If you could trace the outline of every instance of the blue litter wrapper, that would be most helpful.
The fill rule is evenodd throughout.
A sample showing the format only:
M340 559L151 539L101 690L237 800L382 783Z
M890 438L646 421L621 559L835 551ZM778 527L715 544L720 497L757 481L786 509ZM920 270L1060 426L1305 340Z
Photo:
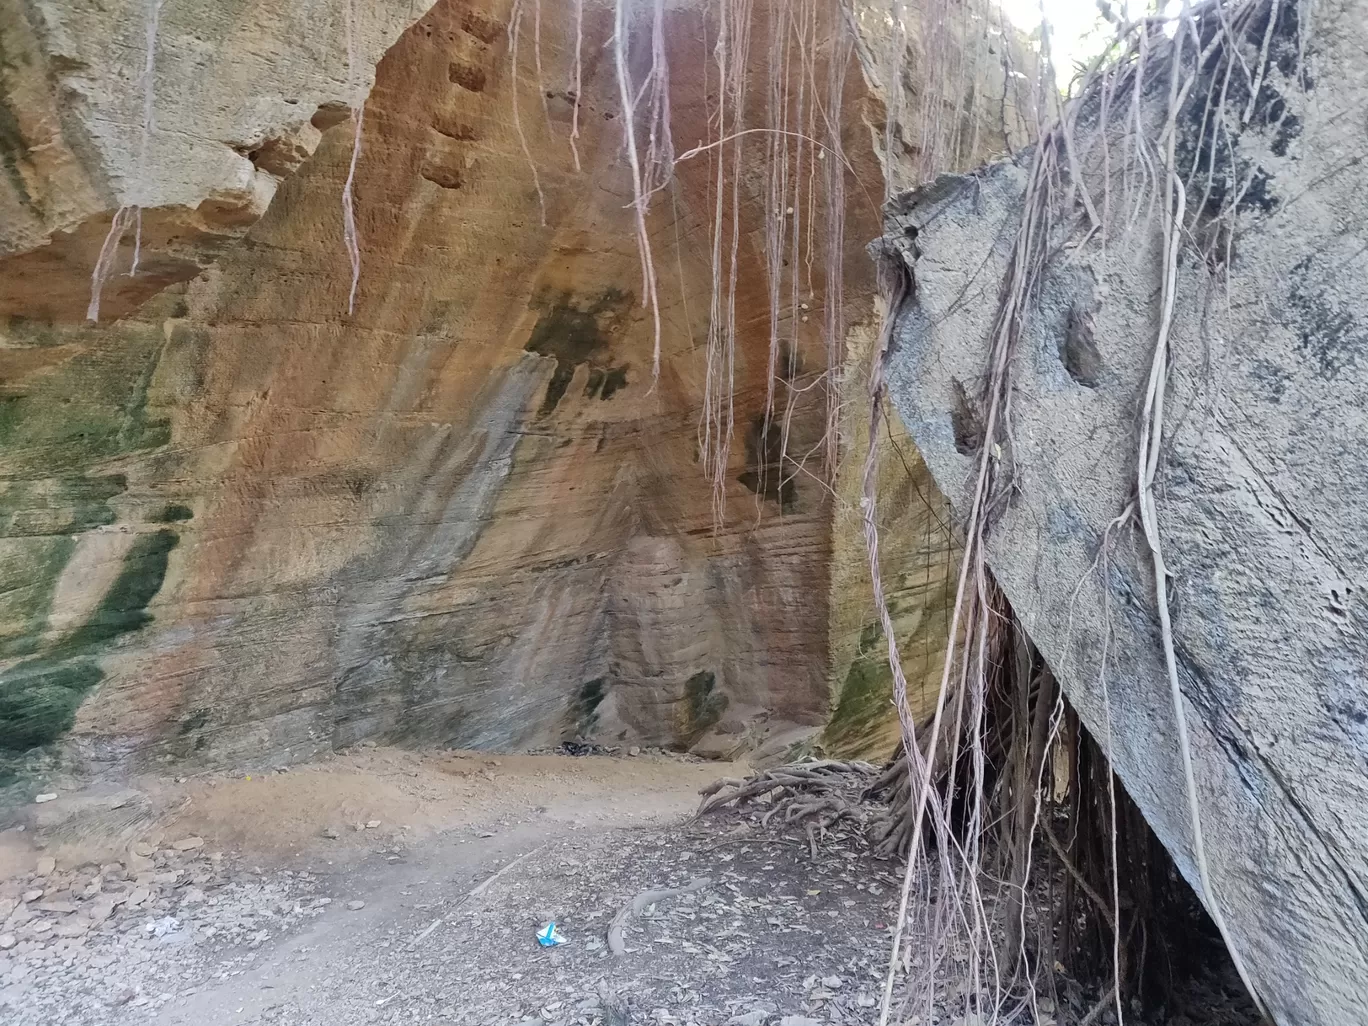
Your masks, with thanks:
M556 922L552 921L548 923L538 931L536 938L539 945L543 947L555 947L568 944L570 940L560 932Z

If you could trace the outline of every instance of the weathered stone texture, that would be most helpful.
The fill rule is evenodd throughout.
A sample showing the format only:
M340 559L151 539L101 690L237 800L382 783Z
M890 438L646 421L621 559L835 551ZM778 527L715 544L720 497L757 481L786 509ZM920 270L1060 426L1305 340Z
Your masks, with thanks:
M1359 0L1319 3L1310 26L1308 76L1289 76L1276 61L1261 102L1285 103L1289 118L1256 118L1240 137L1235 160L1263 172L1241 206L1227 281L1213 281L1190 254L1181 263L1158 498L1160 529L1172 580L1174 626L1215 894L1279 1024L1368 1022L1368 612L1368 461L1362 441L1368 434L1368 166L1363 162L1368 104L1368 8ZM1104 555L1106 528L1135 494L1139 414L1159 322L1160 260L1158 222L1139 220L1134 230L1051 259L1013 364L1011 442L1003 448L1016 488L989 542L990 565L1018 613L1145 814L1195 886L1188 813L1154 603L1153 579L1143 540L1131 527L1114 533ZM963 515L978 455L969 423L979 420L987 342L1021 209L1026 166L1008 161L965 178L946 178L892 206L888 237L909 252L915 245L916 302L899 316L891 376L896 404L941 487Z
M91 272L117 209L142 207L145 259L139 276L112 275L103 291L102 315L117 318L169 285L195 277L262 216L278 188L313 152L325 128L347 118L346 105L364 101L376 63L402 30L431 6L431 0L290 0L217 0L207 3L172 0L62 0L2 0L0 12L0 313L51 321L82 321L90 298ZM149 10L157 8L151 130L143 149L145 67ZM502 24L479 17L485 35L500 35ZM120 270L127 270L134 238L130 230Z
M547 199L544 220L514 117L506 3L441 2L399 39L380 63L367 105L355 196L363 267L355 316L348 316L341 196L352 151L351 125L335 114L346 72L336 15L304 6L260 16L227 8L196 30L166 1L158 75L159 147L140 183L124 172L124 130L44 174L11 160L50 195L6 236L0 450L0 699L10 755L67 736L95 759L287 760L368 738L500 748L554 743L568 736L686 746L711 755L802 740L821 727L860 657L859 694L829 744L876 757L891 747L887 676L872 642L854 650L873 617L848 469L836 505L818 473L770 495L779 464L748 441L763 421L769 327L758 176L745 178L733 456L722 524L696 460L707 309L711 172L705 159L682 164L676 189L657 201L651 227L665 281L662 374L652 385L650 317L642 308L612 60L610 7L587 5L580 149L584 172L574 172L568 140L569 11L544 7L543 62L554 88L540 89L529 44L519 64L520 123ZM90 271L114 207L138 201L192 214L234 174L253 197L230 232L187 256L183 276L110 280L104 324L79 327ZM886 578L921 663L939 651L909 568L926 536L926 502L907 502L907 457L885 458ZM704 52L703 7L671 4L674 128L681 147L708 137L703 76L687 74ZM875 313L862 241L875 231L872 205L851 214L846 283L853 369L865 362ZM102 13L128 40L120 62L88 54L81 74L114 81L136 63L136 4L49 11L61 23ZM279 125L285 99L327 123L303 150L268 143L252 125ZM851 65L848 152L861 178L876 181L856 69ZM820 386L793 407L791 451L814 451L826 412ZM824 369L817 319L797 330L803 382ZM182 252L148 217L142 245L145 270ZM865 371L846 377L848 427L859 434ZM123 107L111 101L86 114L137 135ZM218 104L178 137L172 130L216 94ZM895 540L905 519L920 525L908 549ZM223 140L249 142L257 170ZM366 37L372 56L385 37L377 20ZM195 38L203 61L186 65Z

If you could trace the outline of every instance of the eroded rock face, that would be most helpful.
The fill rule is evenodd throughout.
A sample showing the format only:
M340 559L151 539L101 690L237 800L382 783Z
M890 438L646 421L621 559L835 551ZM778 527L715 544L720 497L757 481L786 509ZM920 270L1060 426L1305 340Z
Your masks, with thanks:
M1365 171L1361 157L1368 84L1360 56L1368 38L1362 2L1321 3L1309 35L1307 73L1298 72L1296 6L1282 6L1268 79L1229 159L1254 186L1241 197L1233 248L1214 248L1224 266L1214 279L1188 247L1179 265L1164 448L1156 490L1165 561L1170 571L1174 631L1214 891L1255 981L1280 1024L1368 1022L1368 750L1364 587L1368 525L1363 446L1368 389ZM1186 797L1159 631L1152 567L1139 534L1108 527L1137 492L1138 413L1159 331L1162 254L1158 221L1050 261L1013 364L1010 454L1015 489L988 542L991 567L1016 611L1145 815L1199 894ZM982 447L980 389L999 288L1020 219L1027 167L1008 162L913 193L892 211L888 240L915 258L917 302L900 315L892 374L894 399L940 485L962 514ZM1096 166L1086 163L1094 196L1103 196Z
M130 72L138 46L111 63L92 50L71 67L124 100L79 108L109 127L98 150L7 146L12 221L0 286L4 323L0 357L0 747L12 766L58 740L96 760L288 760L366 739L497 748L535 746L572 738L670 745L719 756L758 748L775 755L830 725L816 743L837 753L882 758L896 739L884 646L874 622L858 509L869 358L877 317L864 241L875 233L880 174L867 125L879 116L852 61L848 81L844 373L825 377L821 270L803 297L814 315L781 327L794 405L781 381L768 423L788 423L788 463L765 428L770 331L762 233L765 145L748 145L741 169L734 429L721 521L699 462L716 178L706 153L681 165L674 185L656 197L649 227L662 277L662 368L652 381L653 333L642 290L611 50L612 5L585 5L582 91L573 95L571 10L544 4L540 81L527 11L515 83L505 2L443 0L395 41L376 70L354 179L361 273L354 315L341 198L354 152L341 11L226 9L198 28L164 5L158 77L158 148L140 175L128 171L126 137L138 135ZM931 478L897 426L880 444L883 575L913 681L938 681L951 545ZM669 4L673 126L679 151L709 138L707 4ZM140 275L109 278L100 325L82 325L91 268L115 209L145 203ZM7 102L28 112L69 101L56 36L31 30L26 60L9 62ZM41 14L54 25L107 17L113 39L135 38L134 13L77 4ZM368 12L360 68L399 30L408 4ZM820 465L829 387L840 387L840 461L832 479ZM754 59L754 102L767 97L766 60ZM577 99L579 171L568 142ZM755 53L764 53L764 4L758 7ZM246 97L196 116L210 97ZM206 201L223 217L202 232ZM48 169L27 162L71 151Z
M579 149L586 171L576 175L567 141L572 108L563 92L538 89L529 52L521 63L521 127L545 192L544 218L513 112L504 7L444 2L404 35L382 62L368 105L355 193L363 272L352 318L340 199L353 149L350 123L335 124L299 171L276 185L269 211L208 273L161 292L118 323L82 328L58 324L85 301L80 280L45 291L10 266L5 359L5 748L21 752L75 730L94 754L154 753L211 760L297 756L370 738L484 747L532 746L577 736L728 751L822 722L827 708L831 508L820 486L803 479L767 496L765 454L738 444L727 487L728 517L714 529L711 492L698 470L696 428L708 297L706 163L698 162L651 225L671 266L661 379L651 382L652 330L642 304L612 64L603 57L612 12L588 9ZM738 357L736 415L739 436L763 416L767 324L754 324ZM210 172L194 162L169 166L167 204L185 211ZM674 98L680 138L707 137L701 83ZM767 309L758 253L748 249L740 286L743 309ZM813 446L822 402L816 389L796 409L793 445ZM567 20L546 18L546 64L565 77ZM682 67L703 30L700 12L672 12ZM855 238L850 265L853 296L871 294ZM223 145L222 161L251 179L264 173ZM69 260L58 241L13 259ZM149 254L166 251L148 220L142 241ZM101 189L77 217L96 225ZM52 228L35 217L21 242ZM322 93L297 97L312 113ZM147 298L121 291L126 309Z
M348 107L365 99L377 61L404 29L431 6L431 0L339 0L196 2L181 0L61 0L4 0L0 5L0 145L5 150L0 178L0 313L53 322L82 322L91 298L91 274L119 209L141 209L142 257L138 274L129 278L136 233L130 223L101 298L101 316L117 319L171 284L191 280L235 243L264 214L279 185L313 153L323 130L349 117ZM503 25L465 6L479 47L502 35ZM149 122L145 89L149 34L153 45Z

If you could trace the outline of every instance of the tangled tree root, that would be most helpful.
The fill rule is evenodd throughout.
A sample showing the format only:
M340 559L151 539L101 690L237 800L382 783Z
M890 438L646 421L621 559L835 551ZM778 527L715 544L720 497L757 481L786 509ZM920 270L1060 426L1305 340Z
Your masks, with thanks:
M876 856L883 858L904 857L912 844L913 832L911 780L907 760L900 749L874 781L866 787L861 796L863 801L877 800L882 809L870 819L869 838Z
M698 818L726 808L737 808L760 801L770 806L761 817L762 827L777 819L785 825L802 825L813 857L828 830L846 820L871 833L877 855L893 854L910 841L911 831L902 829L899 821L907 818L911 806L905 759L897 758L883 772L869 762L829 760L795 763L757 773L748 778L725 778L704 789ZM870 810L870 800L889 793L894 795L894 804L886 809Z
M786 825L803 825L813 856L827 831L843 821L855 822L866 834L874 854L881 859L906 857L913 837L911 780L900 748L882 769L867 762L830 760L793 763L742 778L724 778L704 789L696 817L753 803L764 803L769 806L759 820L764 827L777 820Z

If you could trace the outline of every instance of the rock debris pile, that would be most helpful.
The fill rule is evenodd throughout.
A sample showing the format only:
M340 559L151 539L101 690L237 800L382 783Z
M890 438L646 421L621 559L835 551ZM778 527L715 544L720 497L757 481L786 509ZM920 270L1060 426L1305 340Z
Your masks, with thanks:
M244 869L219 852L206 853L202 837L179 838L165 847L134 843L121 861L59 871L51 857L40 857L33 873L0 883L0 1010L19 1017L6 1022L51 1024L99 1018L101 1010L161 1005L207 979L226 978L254 960L256 948L325 909L332 899L318 894L314 875L284 870L265 875Z

